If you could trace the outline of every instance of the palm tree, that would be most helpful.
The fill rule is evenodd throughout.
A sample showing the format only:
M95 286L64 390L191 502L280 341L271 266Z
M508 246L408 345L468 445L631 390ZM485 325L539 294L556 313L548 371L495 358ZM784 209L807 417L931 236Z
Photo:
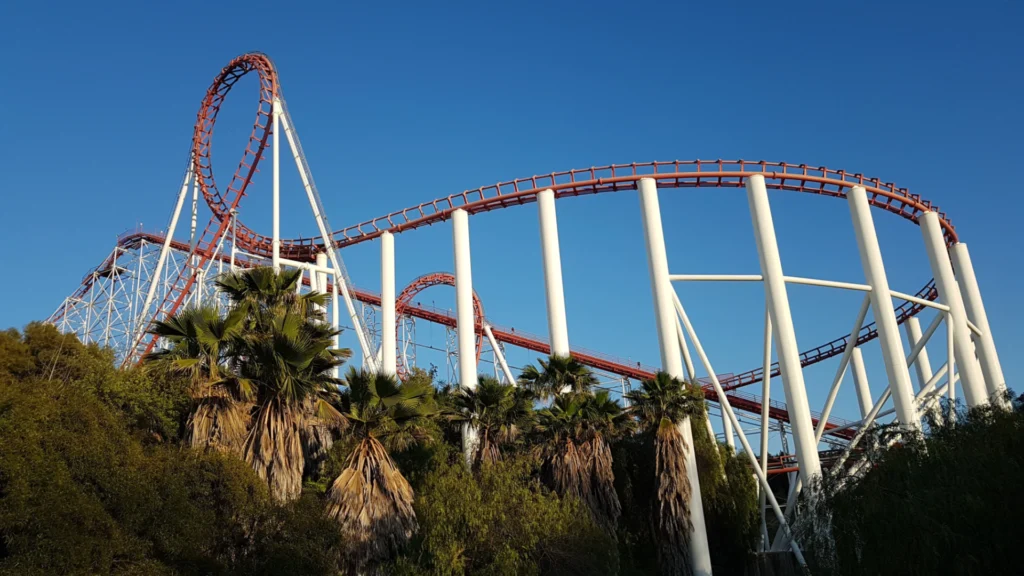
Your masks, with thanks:
M542 459L541 475L544 482L559 495L579 498L586 506L597 523L613 533L621 512L621 506L615 490L611 451L607 440L628 428L628 418L606 390L595 393L556 395L552 405L538 412L536 431L539 437L536 452Z
M251 391L255 403L253 421L243 447L243 458L270 487L272 495L279 501L289 501L300 497L307 449L302 441L311 439L309 431L321 426L340 426L345 422L330 401L341 382L330 374L350 355L350 351L331 349L336 333L325 321L321 308L326 302L326 294L296 294L301 270L288 271L277 274L268 268L257 268L219 277L216 284L230 297L236 313L245 314L242 332L232 341L233 361L240 387Z
M640 425L652 438L655 450L655 485L656 503L652 520L659 539L658 551L663 573L675 575L691 574L689 544L692 525L690 508L692 488L687 470L687 458L692 447L686 444L683 427L689 425L688 417L700 414L703 409L703 399L698 392L665 372L659 372L652 378L643 381L641 389L629 392L627 396Z
M222 318L215 306L187 307L164 321L156 321L150 332L170 343L170 347L150 353L143 359L150 367L188 375L190 382L188 392L193 404L186 424L185 443L194 448L210 448L240 454L249 422L249 390L240 386L227 364L230 357L230 344L241 332L244 313L235 311Z
M516 441L524 430L529 430L532 424L533 410L533 396L530 391L507 384L500 383L496 378L485 375L479 375L476 389L460 388L452 393L453 421L462 424L468 424L476 430L478 446L473 459L473 468L478 469L481 465L494 463L502 459L502 446L507 446Z
M342 416L348 423L347 436L354 444L341 473L328 490L327 514L338 521L349 549L346 558L349 572L354 573L368 564L386 559L406 544L417 527L413 503L413 490L392 459L389 451L400 451L431 440L431 420L437 411L432 384L421 380L400 383L394 376L350 368L346 378L348 389L341 393L340 402Z
M589 368L571 357L552 355L548 360L538 359L541 369L529 364L523 369L519 378L521 385L531 391L542 400L547 400L559 394L570 392L576 394L584 393L597 384L597 379Z
M589 462L591 493L591 507L600 523L613 533L621 512L621 505L614 484L613 461L609 441L633 428L633 421L617 402L612 399L608 391L600 390L585 400L584 411L586 430L584 448Z

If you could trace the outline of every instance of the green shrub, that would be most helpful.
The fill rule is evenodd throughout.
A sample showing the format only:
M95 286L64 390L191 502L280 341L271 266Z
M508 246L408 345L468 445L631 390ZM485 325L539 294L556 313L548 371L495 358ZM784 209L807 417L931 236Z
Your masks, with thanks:
M1024 517L1024 503L1019 492L1024 483L1024 411L1018 399L1012 411L988 408L959 412L956 425L934 426L928 438L908 438L888 449L867 452L871 467L860 479L841 486L834 482L824 483L821 503L812 510L816 534L805 533L813 568L816 573L844 574L1019 574L1020 519ZM882 436L890 432L884 428L877 433ZM869 444L884 445L880 440Z
M115 371L109 352L60 336L49 326L31 325L22 338L13 330L0 334L0 564L0 574L335 574L340 537L334 525L321 515L319 502L302 501L281 509L271 503L267 489L246 464L235 457L180 448L172 439L183 415L173 380L149 380L142 371Z
M533 463L524 457L485 467L475 477L458 461L441 463L427 475L418 490L416 508L420 530L411 547L390 569L397 574L461 575L465 574L498 575L584 574L595 575L616 573L617 562L613 540L595 525L577 501L563 500L543 489L533 477Z

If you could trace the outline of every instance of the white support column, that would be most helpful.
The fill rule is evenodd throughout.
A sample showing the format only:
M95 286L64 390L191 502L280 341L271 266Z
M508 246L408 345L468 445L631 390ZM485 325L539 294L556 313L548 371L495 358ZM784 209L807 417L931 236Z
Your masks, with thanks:
M989 397L999 398L1000 405L1004 403L1002 397L1006 390L1005 380L996 349L973 266L966 243L959 242L950 247L949 252L968 317L982 333L972 335Z
M779 362L802 481L805 486L813 485L812 480L821 473L813 423L811 417L791 314L786 286L764 179L762 175L756 174L747 178L746 187L759 258L771 315L777 357Z
M456 304L457 340L459 368L459 386L475 390L477 383L477 371L475 353L475 322L472 301L473 290L472 285L471 258L469 234L468 215L464 210L459 209L452 212ZM478 444L477 429L465 423L462 428L463 455L467 466L471 466Z
M771 370L772 333L771 318L766 301L763 343L763 363L761 419L760 454L760 466L763 474L767 476L768 459L770 400ZM765 490L758 485L758 493L763 549L770 549L770 544L766 521L766 497Z
M654 302L662 369L669 374L680 379L685 378L680 352L681 341L676 332L676 322L674 298L674 289L670 281L657 188L654 179L642 178L638 183L642 220ZM687 461L687 473L691 486L691 518L690 551L694 576L710 576L712 572L710 554L706 531L698 476L692 441L692 433L689 417L679 424L681 432L691 447Z
M509 367L497 341L489 324L484 324L483 329L491 347L498 364L500 365L500 369L511 386L516 387L517 383Z
M902 341L899 334L893 303L865 188L855 185L847 194L855 234L866 280L871 287L870 298L884 364L891 390L897 417L902 425L912 429L920 428L920 423Z
M192 190L191 219L190 224L190 238L189 243L190 251L195 249L196 243L198 200L199 186L193 181Z
M381 241L381 343L382 372L397 375L397 344L395 268L394 237L390 232L383 232L380 237Z
M237 238L237 210L231 210L231 241L230 264L230 272L235 273L235 267L237 248L236 240Z
M331 295L331 325L333 330L339 331L339 317L340 313L339 306L337 277L332 278ZM340 334L334 335L334 349L340 349ZM340 378L340 367L333 368L333 374L335 378Z
M642 178L638 185L641 204L641 211L655 311L656 324L659 340L662 370L680 379L685 378L681 357L678 335L676 334L674 305L672 296L674 289L670 281L657 188L654 179Z
M309 275L310 275L311 285L315 282L316 287L315 291L320 294L328 294L328 278L326 273L324 272L310 270ZM318 268L327 268L328 257L326 253L320 252L315 255L315 263ZM326 305L319 307L319 311L326 316L327 309Z
M475 390L477 382L477 370L475 356L475 332L473 308L473 296L468 214L460 208L452 213L456 299L458 351L460 385Z
M272 173L272 267L276 273L280 273L280 247L281 243L280 234L280 153L283 142L280 136L280 106L275 98L272 108L272 132L273 136Z
M955 364L959 367L960 380L969 408L988 404L988 396L980 366L974 353L967 320L966 308L954 276L951 264L942 233L939 217L937 213L929 211L922 214L918 217L926 249L940 299L950 308L949 315L952 321Z
M317 294L321 292L321 288L319 282L319 274L314 271L315 270L310 269L309 272L310 294ZM301 285L302 280L300 277L299 284ZM319 257L319 254L316 256Z
M570 354L564 296L554 192L549 188L537 194L537 198L545 285L549 334L552 355L565 356Z
M734 455L736 448L735 444L735 440L732 423L723 409L722 412L722 418L724 438L726 444Z
M920 391L932 377L933 373L928 354L926 349L922 348L915 360L914 364L918 381L918 391ZM904 324L905 330L909 344L913 349L921 341L922 337L920 322L916 316L911 316L905 320Z
M315 275L317 284L317 292L323 294L327 294L327 289L328 281L326 272L321 271L317 271ZM315 264L319 269L327 268L328 257L326 253L320 252L315 255ZM311 273L311 279L313 276Z
M873 406L873 401L870 390L867 376L862 355L860 348L854 348L851 360L852 373L862 419L866 419Z
M195 177L191 158L190 157L181 189L179 193L157 262L156 267L152 275L145 299L137 317L135 332L132 337L133 346L125 356L125 365L131 360L145 335L145 331L149 325L147 315L157 289L160 284L160 275L162 271L166 274L165 264L171 249L171 245L180 214L190 183Z

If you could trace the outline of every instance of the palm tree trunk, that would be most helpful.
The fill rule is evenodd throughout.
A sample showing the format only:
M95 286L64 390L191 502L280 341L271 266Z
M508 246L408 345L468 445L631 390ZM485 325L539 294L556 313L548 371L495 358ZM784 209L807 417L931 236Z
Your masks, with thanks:
M614 477L612 456L610 447L603 437L597 436L589 441L587 449L591 480L591 495L589 504L596 521L614 538L618 519L621 513L621 505L614 484Z
M655 442L656 458L655 466L657 502L653 519L656 532L659 536L659 556L663 574L678 576L710 576L710 562L699 483L690 420L687 418L674 425L663 426L657 430Z
M302 475L305 463L301 437L302 419L301 411L288 403L277 400L273 400L260 407L252 429L247 437L244 449L244 456L246 461L261 479L268 483L272 495L278 502L286 502L300 498L302 487Z
M461 434L462 432L462 444L464 459L467 468L472 469L479 446L478 429L467 422L462 425Z

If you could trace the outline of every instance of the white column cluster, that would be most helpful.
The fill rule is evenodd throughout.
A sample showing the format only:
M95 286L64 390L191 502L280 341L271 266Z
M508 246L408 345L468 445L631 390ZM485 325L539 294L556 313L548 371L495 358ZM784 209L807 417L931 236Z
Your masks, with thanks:
M949 314L953 327L953 339L955 363L959 371L960 380L968 406L973 407L988 404L988 396L980 366L975 356L969 330L966 310L959 287L955 279L951 263L943 237L938 213L929 211L921 214L918 218L930 264L940 299L950 308Z
M989 397L1000 398L999 402L1003 404L1002 397L1006 390L1005 380L996 349L973 266L966 243L958 242L951 247L949 252L968 317L980 331L980 335L972 334L981 368Z

